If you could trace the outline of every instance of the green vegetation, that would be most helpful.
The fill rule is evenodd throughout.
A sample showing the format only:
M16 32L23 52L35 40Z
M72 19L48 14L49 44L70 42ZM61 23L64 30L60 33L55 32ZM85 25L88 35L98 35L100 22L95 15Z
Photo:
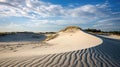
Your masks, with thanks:
M46 38L45 41L48 41L57 37L59 35L57 34L52 34Z
M61 32L64 32L70 29L74 29L79 30L77 29L81 30L81 28L77 26L69 26L67 27L64 29L59 31Z
M0 36L4 36L12 34L16 34L16 32L0 32Z
M103 32L106 33L110 33L116 35L120 35L120 31L110 31L108 32Z
M98 30L96 29L91 29L87 28L89 29L85 29L85 31L92 32L102 32L99 28Z
M20 33L24 33L33 34L33 32L0 32L0 36L12 35Z
M56 34L56 32L41 32L41 34Z
M120 31L103 31L99 29L93 29L87 28L89 29L85 29L85 31L97 34L106 35L120 35Z

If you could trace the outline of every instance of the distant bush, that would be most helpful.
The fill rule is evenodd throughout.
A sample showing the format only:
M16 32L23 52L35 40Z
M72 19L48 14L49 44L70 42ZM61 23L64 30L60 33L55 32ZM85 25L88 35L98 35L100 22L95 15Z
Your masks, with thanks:
M100 29L96 30L98 29L91 29L87 28L89 29L85 29L85 31L95 33L103 35L108 35L112 34L116 35L120 35L120 31L101 31Z
M66 27L66 28L59 31L60 32L73 32L77 30L82 30L80 27L76 26L70 26Z
M98 30L96 29L91 29L87 28L89 29L85 29L85 31L92 32L102 32L99 28Z
M57 32L46 32L43 34L55 34Z
M20 33L25 33L32 34L34 32L0 32L0 36L12 35L14 35Z
M0 32L0 36L5 36L11 33L5 32Z
M120 35L120 31L110 31L107 33L118 35Z
M0 36L12 35L17 34L17 32L0 32Z
M6 36L8 34L4 34L0 33L0 36Z

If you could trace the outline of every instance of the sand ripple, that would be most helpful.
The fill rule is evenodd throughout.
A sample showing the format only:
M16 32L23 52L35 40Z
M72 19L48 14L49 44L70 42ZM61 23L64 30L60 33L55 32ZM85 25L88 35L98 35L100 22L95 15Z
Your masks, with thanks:
M6 58L0 59L0 66L3 67L120 67L120 66L119 62L115 61L116 60L112 58L112 57L105 53L103 49L95 47L91 48L85 49L69 52L56 54L44 55L38 56L24 57L20 57Z

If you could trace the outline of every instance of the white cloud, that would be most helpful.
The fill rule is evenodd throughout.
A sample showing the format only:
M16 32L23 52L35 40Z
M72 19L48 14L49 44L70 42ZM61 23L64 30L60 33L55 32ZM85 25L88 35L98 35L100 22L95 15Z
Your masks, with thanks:
M101 20L101 22L105 21L106 20L102 20L100 19L112 18L114 16L116 18L120 16L116 15L120 12L114 12L116 13L111 12L109 8L109 2L107 1L103 4L95 4L97 5L88 4L76 7L71 7L73 8L68 7L64 7L60 5L56 4L54 4L43 2L40 0L0 0L0 15L3 16L7 17L11 16L22 17L26 17L31 19L30 22L27 22L22 25L23 24L14 24L8 25L8 27L6 26L6 29L11 28L9 29L13 29L15 27L19 27L23 30L23 28L21 28L23 26L25 25L27 27L36 28L47 27L67 25L84 24L89 22L93 22L97 20ZM14 26L13 27L13 28L10 27ZM58 18L57 20L55 19ZM53 19L50 19L51 18Z
M31 18L32 16L32 18L49 17L64 16L76 17L83 18L87 18L91 17L96 18L102 17L107 15L101 10L103 7L103 5L97 5L98 6L94 5L92 5L88 4L90 5L85 5L73 8L62 7L61 5L57 5L43 2L42 1L34 0L22 0L24 1L18 0L5 0L4 2L2 1L1 0L0 4L2 7L0 7L1 8L0 11L1 12L3 12L3 14L7 14L7 16L12 16L8 13L11 13L14 17L14 15L17 16L22 16ZM106 6L106 2L104 5L105 6ZM9 11L6 11L7 10Z
M107 16L106 14L99 9L97 9L99 8L94 5L85 5L83 6L72 9L71 8L68 15L70 15L74 17L86 18L90 18L90 17L98 19L96 18L99 18Z
M11 23L8 24L3 26L0 26L0 31L3 32L8 31L6 32L17 31L23 31L24 30L24 26L22 24L20 25L21 24L16 24L11 22Z
M0 2L6 2L6 0L0 0Z
M97 4L96 6L103 9L104 8L110 7L109 1L107 0L106 0L104 4Z
M106 22L110 21L109 22L113 21L120 20L120 18L108 18L110 19L106 19L98 21L98 23L102 23Z
M108 18L110 19L106 19L98 21L95 25L92 26L95 28L97 28L108 31L113 30L119 30L120 32L120 18Z

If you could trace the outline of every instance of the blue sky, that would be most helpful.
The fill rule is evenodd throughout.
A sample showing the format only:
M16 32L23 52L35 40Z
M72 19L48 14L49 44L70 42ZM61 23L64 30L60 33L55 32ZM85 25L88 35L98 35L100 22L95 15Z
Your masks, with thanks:
M0 0L0 32L4 32L19 31L31 31L38 32L53 31L57 31L67 26L76 25L74 26L79 26L84 29L87 28L93 28L100 29L108 31L113 31L115 30L120 31L120 1L118 0Z

